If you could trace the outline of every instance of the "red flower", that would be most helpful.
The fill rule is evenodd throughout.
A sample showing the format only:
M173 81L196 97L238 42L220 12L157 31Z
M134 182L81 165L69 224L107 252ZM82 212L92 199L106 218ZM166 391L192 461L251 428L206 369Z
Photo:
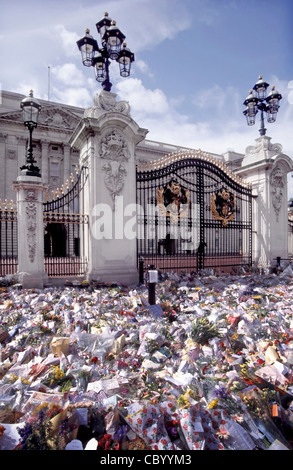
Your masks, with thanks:
M2 425L0 425L0 437L5 433L3 432L7 429Z

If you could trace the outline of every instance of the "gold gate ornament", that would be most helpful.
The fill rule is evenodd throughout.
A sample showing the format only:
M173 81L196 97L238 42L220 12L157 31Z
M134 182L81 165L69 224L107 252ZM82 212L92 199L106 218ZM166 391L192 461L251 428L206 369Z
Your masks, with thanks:
M211 194L211 211L214 219L221 221L223 226L227 226L228 222L235 219L236 209L236 195L234 195L225 189L221 189L216 195L215 193Z

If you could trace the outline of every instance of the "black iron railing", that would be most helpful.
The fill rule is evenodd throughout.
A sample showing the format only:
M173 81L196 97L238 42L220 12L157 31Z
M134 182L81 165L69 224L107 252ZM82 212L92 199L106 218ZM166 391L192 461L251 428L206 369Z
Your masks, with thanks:
M14 202L8 203L6 199L3 203L0 199L0 276L2 277L6 275L12 275L17 272L18 262L17 255L18 257L17 223L17 212L14 208Z

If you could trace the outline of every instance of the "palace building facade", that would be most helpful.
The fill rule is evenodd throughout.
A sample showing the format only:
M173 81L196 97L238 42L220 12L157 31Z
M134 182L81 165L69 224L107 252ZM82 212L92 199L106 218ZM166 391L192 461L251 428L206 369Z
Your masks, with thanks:
M67 183L79 162L79 151L71 147L69 143L71 135L79 122L83 117L85 109L60 103L42 100L38 100L42 107L39 116L39 123L33 134L33 155L40 170L44 182L48 187L49 192L56 190ZM0 164L2 170L0 174L0 200L15 201L15 192L11 186L19 174L19 169L25 162L28 143L28 132L23 123L20 105L25 96L14 92L2 91L0 105ZM136 158L138 162L147 162L157 160L169 154L181 151L188 151L193 149L145 139L136 146ZM228 152L222 155L210 154L213 158L226 164L232 170L236 169L241 165L244 155L233 152Z
M2 90L0 108L0 254L1 275L7 271L7 266L11 263L11 272L25 272L29 286L40 285L49 276L83 275L89 280L98 279L105 281L136 281L139 259L162 270L197 271L207 268L215 268L224 272L255 266L266 270L292 258L292 222L288 220L287 174L293 170L292 158L282 153L282 145L271 143L271 138L265 135L260 137L241 154L231 151L221 154L208 153L202 150L172 145L147 139L148 130L141 128L131 117L129 102L116 101L117 94L104 91L94 97L93 106L86 109L38 99L41 106L38 123L32 137L34 163L40 170L41 178L23 175L19 169L26 163L29 134L23 122L20 104L25 96Z

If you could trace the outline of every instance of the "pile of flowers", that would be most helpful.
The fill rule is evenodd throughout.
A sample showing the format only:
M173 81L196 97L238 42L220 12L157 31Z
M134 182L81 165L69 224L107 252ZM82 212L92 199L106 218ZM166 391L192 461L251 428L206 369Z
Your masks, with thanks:
M20 291L10 286L3 287L0 293L0 327L7 333L2 336L0 354L0 448L6 450L11 425L16 427L20 438L13 448L20 450L63 450L74 440L79 440L85 450L89 445L100 451L117 450L239 450L270 449L276 445L292 450L293 440L293 280L291 276L264 275L258 278L250 275L224 277L211 275L200 277L170 274L156 286L157 303L162 313L152 313L147 304L147 287L141 285L129 290L122 286L106 286L99 288L85 284L79 287L47 288L42 291Z

